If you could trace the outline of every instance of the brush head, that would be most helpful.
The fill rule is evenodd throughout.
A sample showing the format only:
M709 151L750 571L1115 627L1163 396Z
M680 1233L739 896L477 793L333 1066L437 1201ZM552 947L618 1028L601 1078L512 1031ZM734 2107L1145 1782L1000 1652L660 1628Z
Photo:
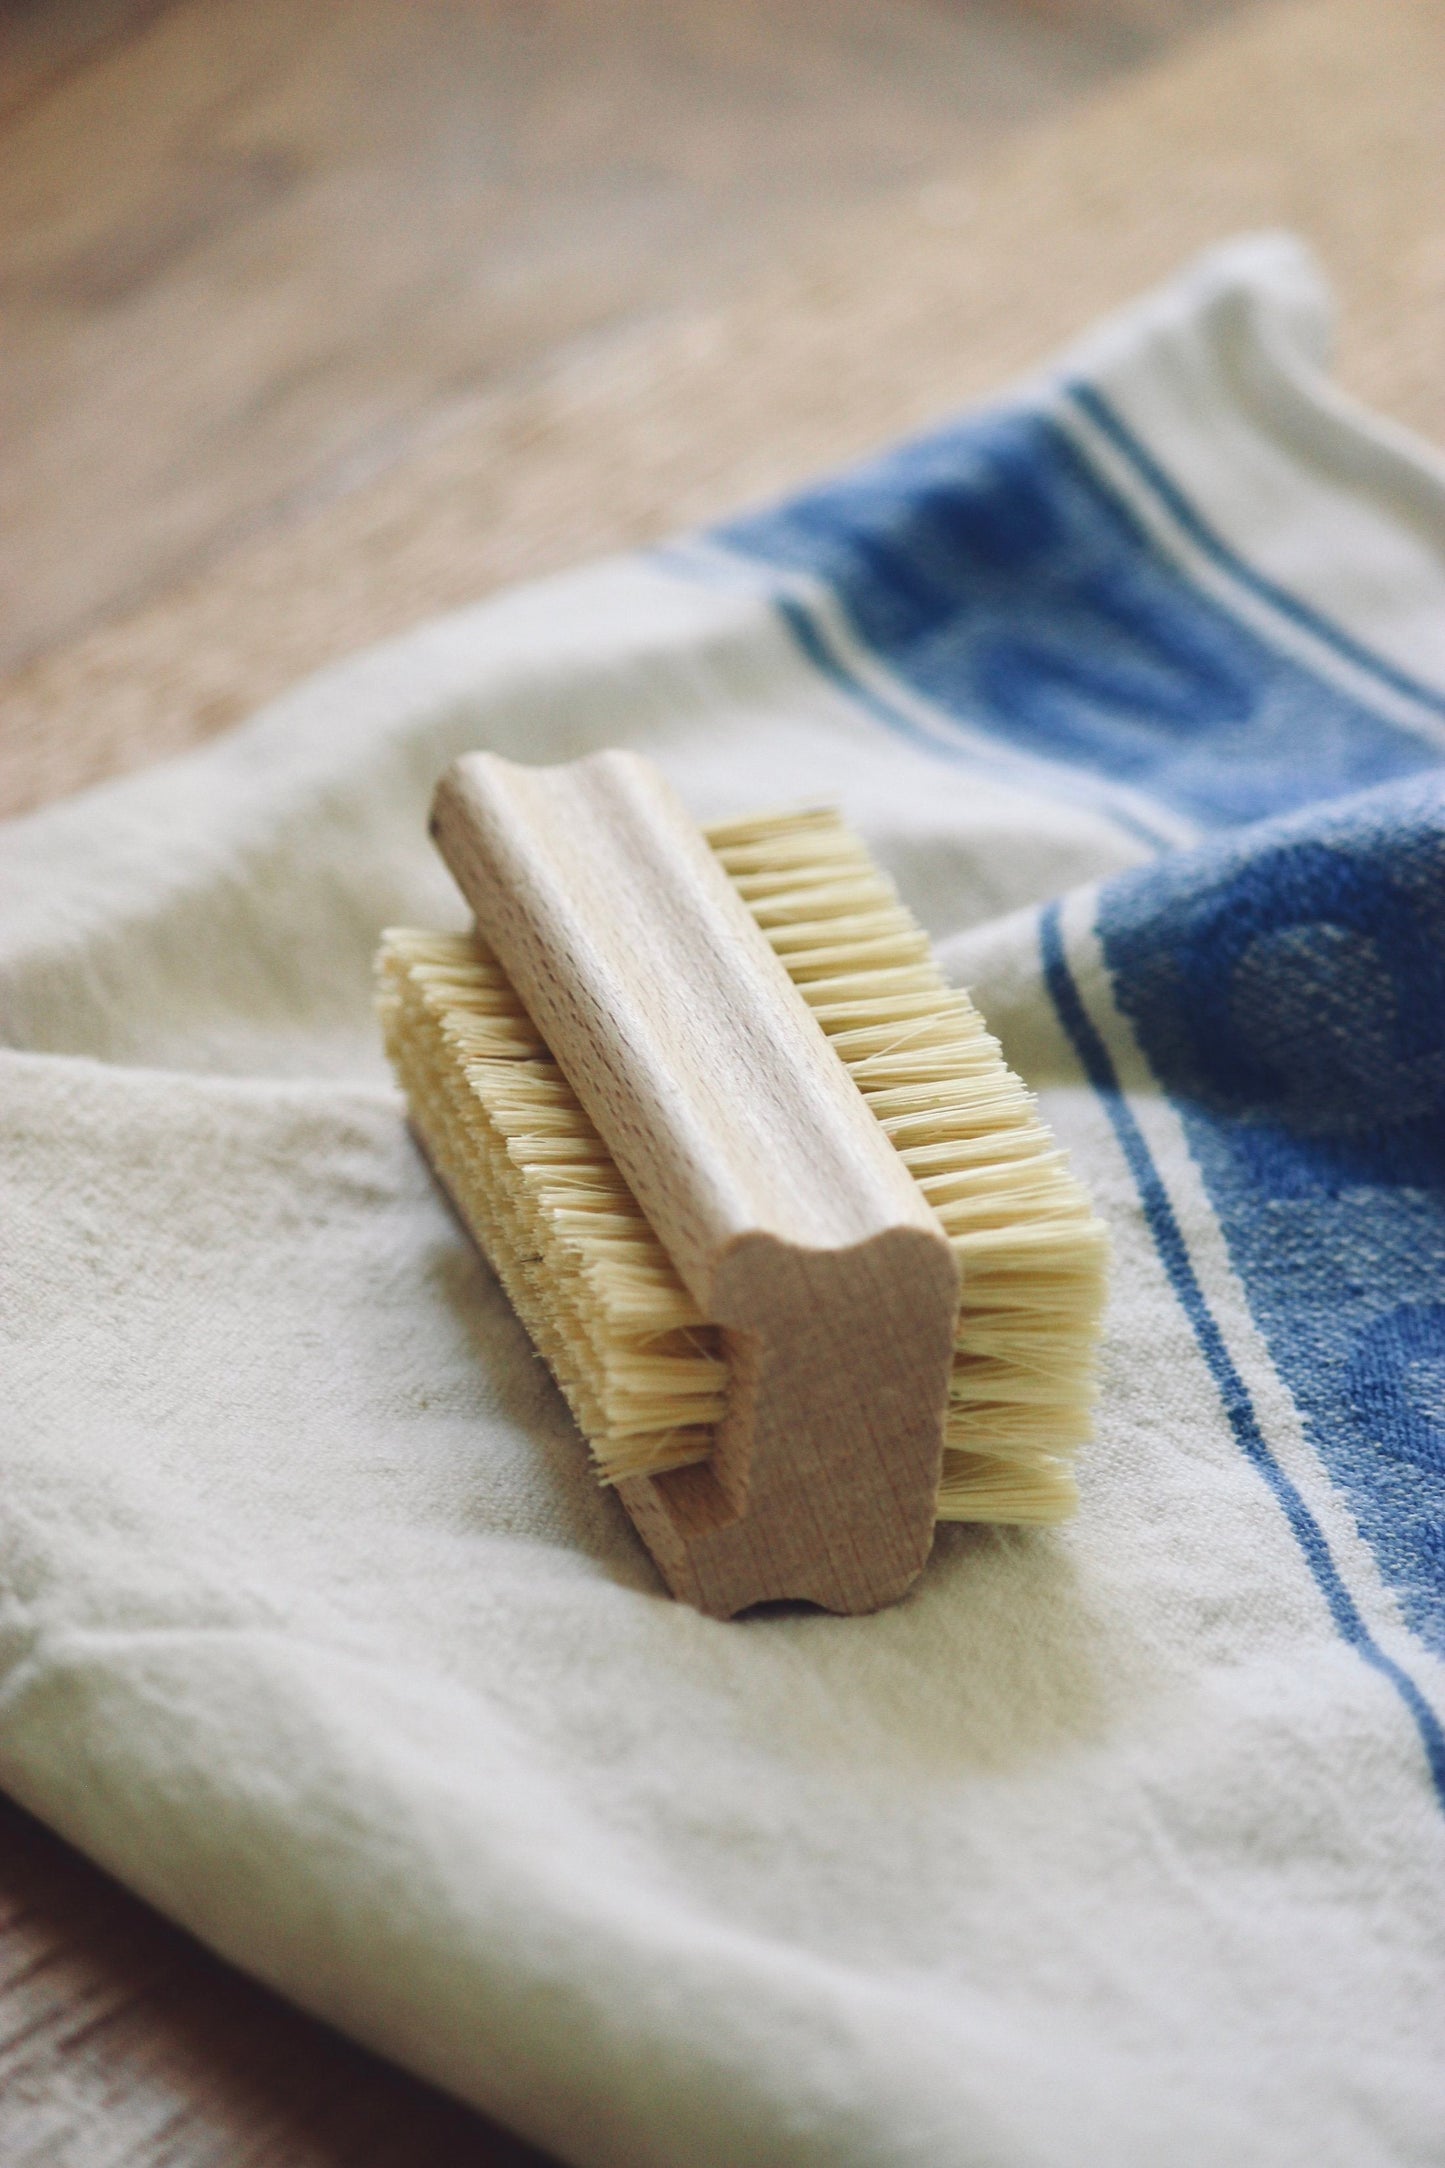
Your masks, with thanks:
M897 1222L939 1232L949 1256L949 1283L936 1271L928 1301L948 1303L941 1446L928 1482L927 1517L1015 1522L1059 1520L1074 1508L1073 1454L1088 1434L1107 1245L1087 1199L966 995L944 982L922 933L862 844L831 811L735 821L706 831L707 879L719 881L819 1050L917 1207ZM616 1485L674 1587L704 1608L737 1609L733 1596L770 1576L757 1563L711 1590L690 1584L685 1562L750 1515L726 1423L744 1388L747 1337L717 1299L721 1285L674 1236L647 1180L627 1180L612 1137L582 1103L576 1050L564 1073L532 1010L548 1005L546 984L533 977L531 1007L481 936L389 932L377 960L382 1024L419 1138L467 1224L482 1244L589 1439L600 1479ZM801 1366L810 1384L776 1453L795 1489L785 1519L814 1531L820 1516L844 1526L859 1474L818 1465L797 1445L806 1411L826 1411L825 1381L866 1379L896 1328L870 1354L863 1329L892 1273L882 1274L826 1362ZM807 1576L796 1542L778 1570L792 1585L745 1594L803 1594L846 1610L888 1598ZM779 1346L804 1332L815 1292L801 1283ZM888 1475L889 1442L903 1434L895 1407L871 1458ZM794 1178L809 1172L795 1135L789 1147ZM595 889L581 934L596 937ZM733 1095L756 1088L749 1071L728 1086ZM927 1340L901 1372L918 1377ZM550 850L558 841L545 809L540 816ZM672 929L678 908L652 901Z

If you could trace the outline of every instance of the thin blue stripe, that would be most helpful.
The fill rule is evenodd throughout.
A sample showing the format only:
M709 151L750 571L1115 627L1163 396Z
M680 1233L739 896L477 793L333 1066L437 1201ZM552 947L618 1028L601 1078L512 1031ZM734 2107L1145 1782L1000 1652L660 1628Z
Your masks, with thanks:
M1240 1449L1268 1485L1286 1519L1341 1636L1393 1686L1417 1726L1438 1800L1445 1809L1445 1729L1413 1680L1376 1643L1342 1579L1319 1524L1267 1445L1246 1384L1234 1363L1195 1273L1183 1235L1147 1142L1122 1091L1112 1059L1079 994L1065 952L1058 904L1047 906L1040 923L1045 983L1086 1075L1105 1108L1139 1194L1155 1247L1204 1357Z
M849 669L845 661L838 655L806 604L797 598L774 592L768 597L808 660L837 686L893 732L934 755L973 769L993 767L994 772L1017 775L1004 763L992 763L970 749L950 745L918 727L905 712L893 706ZM1145 843L1153 851L1174 847L1174 839L1160 834L1133 814L1112 804L1105 793L1096 796L1095 805L1116 825ZM1087 778L1069 777L1076 785Z
M1236 553L1204 519L1108 401L1093 385L1079 379L1065 386L1066 393L1109 438L1201 551L1245 587L1283 616L1392 689L1411 698L1439 714L1445 715L1445 694L1406 673L1258 571Z

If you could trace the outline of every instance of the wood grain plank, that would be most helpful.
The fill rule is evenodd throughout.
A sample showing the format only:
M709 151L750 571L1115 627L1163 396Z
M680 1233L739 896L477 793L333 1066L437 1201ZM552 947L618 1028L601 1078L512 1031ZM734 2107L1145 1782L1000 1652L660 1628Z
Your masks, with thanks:
M743 272L850 206L988 148L1010 130L1055 110L1144 49L1140 37L1020 12L902 0L619 0L605 9L565 0L174 0L159 9L94 0L88 14L69 9L71 40L91 43L0 121L0 404L6 414L0 521L23 545L9 554L0 619L0 668L9 668L220 556L246 536L346 490L475 411L479 399L622 327L721 292Z
M833 233L735 299L596 351L494 397L433 445L297 523L260 535L217 567L0 683L0 810L13 811L202 740L324 662L497 587L728 512L997 388L1107 308L1174 270L1187 253L1240 230L1287 225L1315 243L1342 296L1340 375L1347 386L1412 426L1445 441L1445 9L1438 0L1401 0L1384 14L1369 0L1303 0L1257 13L1002 155L988 171L936 177L841 219Z
M0 0L0 123L55 92L66 81L95 63L103 48L134 35L138 26L172 4L174 0Z

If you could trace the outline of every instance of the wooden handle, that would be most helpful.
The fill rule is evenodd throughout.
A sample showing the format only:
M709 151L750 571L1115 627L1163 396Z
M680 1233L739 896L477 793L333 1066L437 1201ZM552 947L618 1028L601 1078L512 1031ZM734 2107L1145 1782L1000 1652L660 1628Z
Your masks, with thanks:
M764 1599L796 1597L848 1612L872 1609L900 1595L925 1563L932 1536L958 1296L957 1264L942 1228L705 842L659 774L639 756L612 751L563 768L525 769L484 754L465 756L441 781L432 832L496 953L704 1316L724 1329L730 1372L729 1407L709 1464L620 1484L619 1492L675 1593L722 1617Z

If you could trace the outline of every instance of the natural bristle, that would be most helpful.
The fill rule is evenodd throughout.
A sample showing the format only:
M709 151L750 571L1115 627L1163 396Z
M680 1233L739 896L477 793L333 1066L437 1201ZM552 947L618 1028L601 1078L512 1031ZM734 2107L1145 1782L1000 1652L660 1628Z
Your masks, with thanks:
M924 935L862 843L830 809L726 823L706 832L718 859L947 1231L963 1269L938 1518L1021 1523L1059 1520L1075 1509L1074 1454L1088 1436L1106 1263L1106 1233L1023 1087L966 995L943 980ZM567 1397L605 1482L707 1459L724 1408L728 1373L718 1334L701 1316L497 962L476 936L391 930L378 955L378 1003L390 1056L428 1155Z

